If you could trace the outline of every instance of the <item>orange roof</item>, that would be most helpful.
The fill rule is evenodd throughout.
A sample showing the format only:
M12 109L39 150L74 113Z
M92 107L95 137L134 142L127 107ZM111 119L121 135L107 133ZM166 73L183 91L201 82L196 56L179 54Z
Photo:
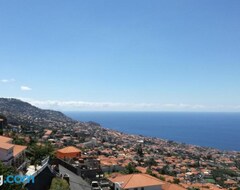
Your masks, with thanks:
M108 159L104 160L100 160L101 165L108 166L117 165L118 163L116 159L112 158L109 159L107 160Z
M127 175L119 176L114 178L110 178L108 179L114 183L118 182L121 183L121 187L124 189L136 188L140 187L157 186L163 185L164 183L158 179L147 174L131 174Z
M223 183L228 184L237 184L237 182L233 180L229 179Z
M45 130L45 135L51 135L52 134L52 130Z
M220 188L213 184L208 183L204 184L205 185L198 183L196 183L191 185L183 184L182 185L187 189L189 187L197 187L203 190L225 190L227 189L220 187L222 188Z
M70 146L57 150L57 152L64 153L80 153L81 152L78 148L71 146Z
M20 153L24 151L27 147L28 146L14 145L13 151L13 155L14 157L18 155Z
M142 167L139 166L135 168L140 171L142 173L146 173L147 169L147 167Z
M3 149L8 150L14 147L14 145L12 144L7 143L3 142L0 142L0 148Z
M2 136L0 136L0 142L6 143L13 140L13 139L8 137Z
M169 183L164 183L166 184L162 185L162 189L165 190L184 190L186 189L178 185Z

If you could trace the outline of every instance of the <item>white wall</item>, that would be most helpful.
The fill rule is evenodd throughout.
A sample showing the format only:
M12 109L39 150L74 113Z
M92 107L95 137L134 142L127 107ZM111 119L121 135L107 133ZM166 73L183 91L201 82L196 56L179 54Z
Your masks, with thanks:
M0 159L1 161L8 160L12 157L13 157L13 148L12 148L8 150L0 148Z
M120 183L114 183L114 188L115 186L114 190L122 190L121 185Z
M113 165L109 166L101 166L101 168L105 174L105 172L111 172L109 173L122 171L124 170L124 167L117 165Z

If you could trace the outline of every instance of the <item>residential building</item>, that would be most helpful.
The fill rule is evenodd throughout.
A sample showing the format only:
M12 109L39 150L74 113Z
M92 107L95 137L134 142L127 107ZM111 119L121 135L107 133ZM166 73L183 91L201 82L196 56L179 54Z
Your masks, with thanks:
M0 161L1 161L6 165L10 165L14 167L19 170L25 167L26 165L26 160L25 151L27 147L28 146L24 146L12 144L13 139L4 136L0 136Z
M158 179L147 174L128 174L130 175L125 175L109 178L109 179L113 184L114 190L162 190L162 185L164 185L164 182L163 182Z
M69 159L73 158L77 158L81 157L81 150L78 149L78 148L71 146L70 146L57 150L56 155L57 158L62 159L71 158Z

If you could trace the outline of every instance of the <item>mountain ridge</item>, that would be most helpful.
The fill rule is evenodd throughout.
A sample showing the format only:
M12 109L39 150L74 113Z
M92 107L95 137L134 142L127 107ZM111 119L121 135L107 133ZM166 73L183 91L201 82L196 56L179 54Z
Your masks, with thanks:
M78 122L76 121L59 111L57 111L46 109L41 109L27 102L25 102L21 100L13 98L0 98L0 115L4 115L7 119L8 123L22 125L32 125L44 127L49 125L54 126L61 124L61 125L72 124L72 125Z

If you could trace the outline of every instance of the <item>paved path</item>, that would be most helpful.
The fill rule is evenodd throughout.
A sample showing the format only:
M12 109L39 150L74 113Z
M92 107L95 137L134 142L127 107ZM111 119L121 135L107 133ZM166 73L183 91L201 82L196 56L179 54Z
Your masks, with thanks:
M60 165L59 166L59 172L64 175L64 174L68 174L69 176L70 189L73 190L91 190L91 186L79 176L75 174L69 170Z

